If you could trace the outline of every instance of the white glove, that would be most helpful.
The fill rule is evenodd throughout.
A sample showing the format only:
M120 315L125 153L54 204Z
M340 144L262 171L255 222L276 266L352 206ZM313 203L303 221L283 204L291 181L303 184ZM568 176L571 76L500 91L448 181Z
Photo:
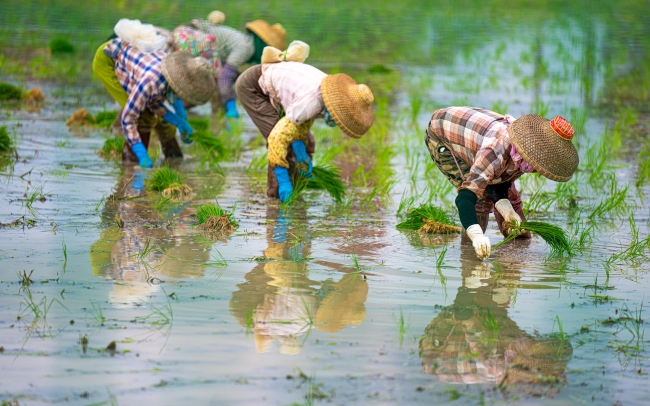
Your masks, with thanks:
M521 222L521 217L515 212L509 200L507 199L500 199L495 205L495 207L499 213L503 216L506 224L515 222L518 226ZM506 227L509 234L511 232L510 227Z
M477 257L480 259L489 258L491 249L491 244L489 238L484 235L480 225L475 224L466 229L466 233L472 241Z

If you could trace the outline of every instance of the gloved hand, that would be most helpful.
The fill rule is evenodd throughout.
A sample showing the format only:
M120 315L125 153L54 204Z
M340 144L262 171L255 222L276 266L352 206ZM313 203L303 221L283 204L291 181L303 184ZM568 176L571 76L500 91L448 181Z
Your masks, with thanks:
M131 184L131 187L135 190L141 191L145 189L144 176L143 172L141 171L137 171L133 176Z
M304 164L308 167L308 171L301 171L302 175L313 179L313 175L311 173L313 169L313 164L307 153L305 143L301 140L296 140L291 145L295 155L298 163Z
M236 103L234 99L232 99L225 102L226 115L226 118L239 118L240 116L238 112L236 107Z
M172 104L175 110L176 115L178 115L181 119L186 120L187 118L187 112L184 106L183 101L179 98L177 98L175 102Z
M277 220L277 225L275 228L273 236L273 241L277 243L282 243L286 242L287 229L288 223L286 218L280 210Z
M483 232L479 224L474 224L466 229L466 233L472 241L476 254L479 259L484 259L490 257L491 245L489 238L483 234Z
M275 167L274 170L279 187L279 197L282 203L283 203L289 198L293 191L293 187L292 186L287 168L279 167Z
M177 128L181 134L181 138L183 142L188 143L188 144L192 142L191 137L190 137L193 132L193 130L186 120L183 119L179 116L169 111L162 117L165 121L177 127Z
M508 199L500 199L495 205L495 207L500 214L502 215L506 224L515 223L518 225L521 223L521 217L516 213ZM506 225L506 230L509 234L512 230L512 228Z
M138 159L139 161L139 166L143 168L149 168L153 167L153 163L148 155L147 150L142 142L138 142L130 147Z

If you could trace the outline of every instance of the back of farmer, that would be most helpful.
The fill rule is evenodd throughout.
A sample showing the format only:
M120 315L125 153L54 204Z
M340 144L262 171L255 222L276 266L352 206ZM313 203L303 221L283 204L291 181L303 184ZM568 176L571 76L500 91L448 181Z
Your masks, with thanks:
M151 167L153 164L147 152L151 132L154 127L166 158L183 157L175 136L177 127L184 141L189 143L192 130L186 120L187 115L183 101L194 105L207 103L216 87L208 61L201 57L194 57L188 53L169 53L163 49L168 40L157 34L153 26L140 23L136 20L121 20L115 27L116 37L103 44L98 50L93 61L93 70L112 96L123 108L121 115L122 128L127 141L123 151L123 163L137 163L142 167Z
M456 203L465 234L471 241L479 258L486 258L490 256L491 245L488 237L484 235L487 225L489 213L494 212L501 233L507 237L511 228L510 223L525 221L520 196L513 182L525 173L537 172L551 180L565 182L571 178L579 163L577 151L571 140L575 131L568 121L557 115L552 121L530 113L517 119L509 115L502 115L489 110L471 107L449 107L435 111L428 126L425 141L434 163L458 189ZM530 232L526 232L518 238L531 238Z
M309 52L309 46L302 41L294 41L285 52L272 47L266 47L261 58L262 64L247 69L238 79L235 87L241 103L267 142L269 165L267 183L267 197L279 197L283 203L290 197L293 191L290 174L295 177L299 172L310 178L315 141L310 129L315 119L323 118L330 127L339 126L349 137L360 138L368 131L374 120L372 109L373 96L371 90L365 85L356 83L350 76L343 74L328 75L314 67L303 63Z
M238 69L246 64L260 64L263 50L268 45L282 50L286 49L286 33L281 24L270 24L260 19L247 23L244 32L224 25L225 15L219 11L214 11L205 19L193 19L190 24L181 25L172 31L172 38L174 49L188 51L196 55L202 55L209 59L214 67L218 87L218 91L212 99L212 108L215 112L219 106L225 108L227 118L238 118L239 114L236 107L234 85L238 75Z

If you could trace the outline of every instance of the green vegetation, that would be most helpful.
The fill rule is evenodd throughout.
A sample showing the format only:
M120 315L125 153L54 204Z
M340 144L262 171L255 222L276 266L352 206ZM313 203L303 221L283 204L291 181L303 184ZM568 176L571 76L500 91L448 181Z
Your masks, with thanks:
M0 100L20 100L22 96L22 90L19 88L9 83L0 82Z
M65 38L58 37L60 38L53 38L49 43L49 47L52 54L70 54L75 52L74 46Z
M420 230L426 233L446 233L459 232L460 228L455 226L447 214L441 209L431 204L427 204L411 210L407 213L405 220L397 224L397 229Z
M172 185L177 184L182 184L182 181L180 175L176 170L172 169L167 166L163 166L152 174L151 178L147 180L147 188L151 190L158 191L162 191L168 188Z
M514 239L527 230L543 238L546 243L551 247L551 256L573 255L572 246L570 243L565 231L561 228L557 226L543 222L529 221L523 221L517 225L512 223L512 229L508 237L494 245L493 250L504 244Z
M118 137L114 137L106 139L101 150L100 149L99 154L105 158L110 159L117 159L121 157L125 142L125 137L122 136Z
M5 126L0 126L0 153L7 152L11 152L13 149L13 141L9 135L7 131L7 127Z
M329 166L314 166L312 171L313 179L309 179L306 188L311 189L323 190L327 191L337 204L342 203L346 193L346 189L341 179L340 170Z
M217 205L206 204L200 206L197 210L197 221L198 227L202 230L212 232L232 231L239 226L239 225L234 216L235 206L230 213Z
M112 125L116 118L118 113L117 111L103 111L96 114L94 118L94 125L104 128L108 128Z

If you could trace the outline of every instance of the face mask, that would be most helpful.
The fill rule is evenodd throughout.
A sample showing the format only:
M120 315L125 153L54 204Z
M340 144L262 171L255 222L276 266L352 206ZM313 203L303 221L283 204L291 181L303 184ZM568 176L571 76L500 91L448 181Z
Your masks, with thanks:
M327 126L332 127L336 127L337 125L336 123L331 116L328 110L326 109L325 108L324 115L325 121Z

